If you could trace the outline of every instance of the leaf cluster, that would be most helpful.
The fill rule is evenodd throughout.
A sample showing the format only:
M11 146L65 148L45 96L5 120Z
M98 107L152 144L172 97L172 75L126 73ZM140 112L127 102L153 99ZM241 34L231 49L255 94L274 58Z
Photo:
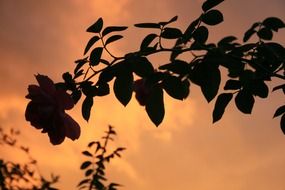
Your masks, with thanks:
M91 189L100 190L115 190L122 185L113 182L106 185L105 184L107 181L105 169L106 169L106 164L109 163L113 159L117 157L121 157L121 152L126 149L121 146L110 152L107 151L108 149L109 142L114 140L116 133L113 127L109 125L108 131L105 132L105 136L102 137L102 141L93 141L88 144L87 149L81 153L88 159L81 164L80 169L85 172L83 180L80 181L78 185L79 189L86 189L93 190Z
M59 176L55 176L51 173L51 179L49 180L44 177L38 170L37 161L31 157L28 147L23 146L18 143L17 136L21 133L17 130L11 129L7 132L0 128L0 145L5 146L9 146L10 148L17 149L25 153L29 161L22 163L18 163L0 158L0 189L7 190L5 189L22 190L28 189L37 190L57 190L57 188L53 187L55 183L57 183L59 179Z
M198 85L207 102L211 102L216 99L212 117L214 122L220 120L230 102L234 99L234 103L239 111L245 114L251 114L255 103L256 98L266 99L270 91L268 83L276 78L284 80L284 69L285 51L282 44L272 41L274 34L285 27L282 20L276 17L270 17L255 23L245 33L241 44L236 37L231 35L227 36L215 43L209 43L209 27L213 27L223 22L224 18L222 12L215 8L224 0L206 0L202 5L202 14L192 21L184 31L172 25L179 18L176 16L166 21L158 22L149 22L134 24L136 28L152 30L149 34L144 37L137 51L127 53L122 56L116 56L109 51L110 44L123 38L118 32L122 32L128 28L124 26L104 26L103 18L100 18L86 30L93 35L88 42L84 51L85 58L77 60L73 74L66 73L63 77L65 82L63 86L68 89L76 103L84 95L82 106L82 115L85 120L89 120L95 98L109 95L112 81L114 95L124 107L129 103L134 92L137 99L141 97L144 101L139 103L144 107L151 121L158 127L161 123L165 115L164 98L165 93L174 99L185 100L190 94L191 85ZM169 53L169 61L155 69L149 58L154 55L158 56L161 53ZM143 89L137 90L135 85L137 80L144 80ZM168 47L164 46L165 41L172 42L173 46ZM219 88L222 80L226 81L224 88ZM222 69L227 71L227 76L220 75Z

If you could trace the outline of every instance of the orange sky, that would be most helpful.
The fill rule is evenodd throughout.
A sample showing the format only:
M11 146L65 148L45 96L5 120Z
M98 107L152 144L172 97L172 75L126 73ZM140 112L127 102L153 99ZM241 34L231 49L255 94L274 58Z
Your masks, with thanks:
M82 134L80 139L73 142L68 139L60 146L52 146L49 142L48 137L32 127L24 119L24 112L27 101L24 97L27 93L28 84L35 83L34 74L39 73L48 75L56 81L60 79L61 73L72 69L74 60L81 58L85 45L90 37L84 30L99 17L103 17L106 25L127 25L147 21L164 21L178 14L179 19L176 25L183 28L200 14L200 7L202 0L146 0L142 1L128 0L95 0L83 1L79 0L45 1L28 0L22 1L11 0L7 1L2 0L0 4L0 55L1 59L0 72L1 93L0 98L0 125L6 127L14 127L21 130L23 143L31 147L33 156L38 158L41 169L46 175L52 172L61 175L61 180L58 186L62 189L74 189L83 174L78 169L83 158L79 153L91 139L100 137L108 124L115 126L118 133L117 145L128 147L122 159L114 161L110 166L109 175L111 179L124 185L125 190L162 190L187 189L203 190L234 189L284 190L285 162L285 138L279 127L279 119L272 119L275 109L284 102L279 94L273 94L265 101L256 101L252 116L245 116L238 112L234 106L230 106L222 120L216 124L212 125L211 112L213 108L213 104L208 105L197 88L193 87L189 98L183 102L175 101L166 96L166 117L160 127L156 128L149 120L143 108L133 99L126 109L118 103L113 95L96 100L90 121L86 123L81 117L79 104L70 114L81 124ZM224 13L225 23L211 29L211 40L214 41L228 34L233 34L241 38L243 33L253 22L261 20L269 16L275 16L285 19L285 0L253 0L249 1L245 0L234 1L228 0L218 8ZM122 55L139 47L140 41L145 33L131 27L125 34L125 39L113 46L115 54ZM285 32L281 31L276 39L285 44ZM163 59L157 58L157 64L163 63ZM13 157L13 152L4 152L9 156Z

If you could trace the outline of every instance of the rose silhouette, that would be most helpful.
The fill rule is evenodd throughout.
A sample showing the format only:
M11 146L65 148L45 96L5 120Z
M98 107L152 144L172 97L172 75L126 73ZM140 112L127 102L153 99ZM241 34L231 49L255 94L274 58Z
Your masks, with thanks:
M55 145L61 144L64 140L66 136L67 137L73 140L78 139L80 135L80 127L78 123L71 117L65 113L65 110L69 110L73 108L74 102L70 95L66 93L63 89L56 89L54 82L48 77L43 75L39 74L35 76L39 84L40 85L29 85L28 90L28 94L26 98L31 100L28 104L26 109L25 116L26 120L30 121L31 125L38 129L42 129L42 133L47 133L52 144Z
M140 105L145 106L150 95L150 89L145 83L145 79L139 79L135 81L134 80L133 89L135 93L135 96Z

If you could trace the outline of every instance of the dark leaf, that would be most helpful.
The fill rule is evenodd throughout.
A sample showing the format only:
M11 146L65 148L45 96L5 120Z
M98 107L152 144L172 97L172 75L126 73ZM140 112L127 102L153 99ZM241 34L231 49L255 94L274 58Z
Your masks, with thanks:
M199 21L201 20L197 19L193 21L187 28L184 33L182 37L183 38L183 42L185 43L191 39L192 37L192 35L195 29L199 23Z
M146 104L146 111L149 117L153 123L157 126L161 123L164 117L165 112L164 107L163 94L163 90L157 85L152 88L150 96Z
M244 90L240 90L235 98L235 103L238 109L243 113L247 114L251 114L253 106L255 101L253 96L249 91L242 89Z
M256 30L252 29L248 30L244 35L243 42L247 42L252 36L252 35L256 33Z
M268 17L270 18L266 18L263 22L263 25L267 27L265 28L268 28L277 32L279 30L277 29L284 28L285 26L284 22L280 19L276 17Z
M159 69L163 70L167 70L167 71L182 75L184 75L188 73L189 73L190 69L190 67L188 63L184 61L180 60L174 60L173 62L160 66Z
M219 88L219 87L221 80L220 70L218 69L212 69L214 70L209 70L208 69L209 73L204 73L205 75L203 79L202 78L202 82L201 89L203 94L207 101L209 102L217 95Z
M95 66L99 64L100 62L101 57L103 52L103 48L101 47L96 47L98 48L93 49L90 55L90 64L91 66Z
M163 81L162 86L165 91L173 98L181 100L186 99L189 94L189 87L190 83L187 80L183 81L177 77L173 76L167 76Z
M205 44L206 40L207 42L209 31L208 33L208 29L204 26L201 26L199 27L195 30L193 34L193 39L194 37L195 41L200 43L201 44Z
M88 145L89 148L93 146L93 145L99 143L95 141L91 141L93 142L89 142Z
M115 80L113 88L116 98L125 106L128 104L131 99L132 95L133 76L133 74L125 69L125 70L118 75Z
M224 90L237 90L241 88L241 82L237 80L233 80L231 79L227 81L224 87Z
M127 29L129 27L123 26L111 26L107 27L103 30L102 35L103 37L112 32L123 31Z
M257 22L253 24L250 29L248 29L245 33L243 38L243 42L247 42L252 36L252 35L256 33L256 27L257 27L261 24Z
M223 22L223 15L220 11L216 10L211 10L202 15L202 18L201 18L204 23L210 25L216 25L222 22Z
M106 83L111 81L114 77L114 73L112 67L108 67L102 71L99 76L99 81L97 82L102 83Z
M86 161L82 163L80 168L81 170L85 169L91 165L91 162L90 161Z
M94 171L93 169L88 169L85 173L85 177L87 177L91 175Z
M170 21L164 22L160 22L159 24L163 26L167 25L176 21L177 21L178 17L179 16L174 16L174 17L169 20Z
M273 36L273 34L271 30L267 28L263 27L265 28L261 28L257 33L258 36L262 39L267 40L271 40Z
M160 29L161 25L160 27L160 24L156 23L138 23L140 24L135 24L136 27L143 28L155 28Z
M255 80L253 90L253 94L259 96L261 98L267 98L269 93L269 90L267 86L264 81L260 80L256 81Z
M146 49L157 36L157 34L155 34L151 33L153 34L148 34L143 40L140 47L140 50L142 50Z
M62 77L66 83L74 82L72 76L69 72L66 72L62 74Z
M87 96L83 102L82 105L82 115L85 120L88 121L90 117L90 112L93 105L93 97L89 97Z
M218 46L221 47L222 47L233 42L234 41L238 39L234 36L228 36L226 37L225 37L218 42Z
M100 33L101 29L102 31L103 23L103 19L101 18L99 18L96 22L87 29L87 32L96 33Z
M83 151L82 154L86 156L90 157L94 156L88 151Z
M141 77L145 77L153 73L154 71L153 65L152 65L146 57L137 57L133 59L131 64L132 65L132 69L134 73Z
M93 36L88 42L86 46L84 51L84 55L88 52L91 47L100 39L98 36Z
M175 47L171 50L173 50L171 53L170 57L170 61L174 61L182 52L182 46L180 46L176 47L178 46ZM182 40L180 38L177 40Z
M202 10L205 12L220 4L220 3L224 1L225 0L207 0L203 3L202 8Z
M285 105L281 106L275 111L273 118L280 116L280 115L285 113Z
M97 88L96 92L96 96L105 96L109 94L110 92L109 84L105 82L104 84L104 82L100 82L98 87Z
M122 38L124 37L121 35L114 35L110 37L106 40L105 45L109 44Z
M162 37L166 39L174 39L178 38L182 36L182 32L177 28L171 28L167 27L166 29L165 27L161 35L161 37Z
M283 114L281 118L280 124L282 132L283 132L284 135L285 133L285 114Z
M74 90L71 95L71 96L73 100L75 105L78 101L79 101L82 95L82 94L80 90Z
M281 89L282 89L282 90L285 95L285 84L281 84L283 85L279 85L273 88L273 92L274 91Z
M78 187L90 182L92 180L88 179L83 179L85 180L79 181L81 182L77 185Z
M214 123L221 119L224 113L226 107L231 100L233 96L233 94L231 93L222 93L224 94L220 94L217 99L215 105L214 110L212 115L213 119L213 123Z
M84 71L83 69L79 69L84 65L84 63L80 63L82 64L79 64L75 67L74 72L74 79L75 79L82 75Z

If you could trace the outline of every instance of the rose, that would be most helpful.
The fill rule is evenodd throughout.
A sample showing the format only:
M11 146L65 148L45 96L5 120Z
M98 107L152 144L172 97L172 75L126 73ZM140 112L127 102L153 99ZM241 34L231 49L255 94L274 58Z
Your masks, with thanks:
M139 79L135 81L134 80L133 89L135 93L135 96L140 105L145 106L147 102L148 98L150 95L150 88L146 85L145 80L146 79Z
M74 102L70 95L66 93L63 89L57 89L55 85L49 77L39 74L35 76L39 84L40 85L29 85L28 90L29 94L25 97L31 100L28 104L26 109L25 116L26 120L30 121L31 125L38 129L42 129L42 133L47 133L52 144L55 145L61 144L64 140L66 136L67 137L73 140L78 139L80 135L80 127L78 123L71 117L65 113L65 110L69 110L73 108Z

